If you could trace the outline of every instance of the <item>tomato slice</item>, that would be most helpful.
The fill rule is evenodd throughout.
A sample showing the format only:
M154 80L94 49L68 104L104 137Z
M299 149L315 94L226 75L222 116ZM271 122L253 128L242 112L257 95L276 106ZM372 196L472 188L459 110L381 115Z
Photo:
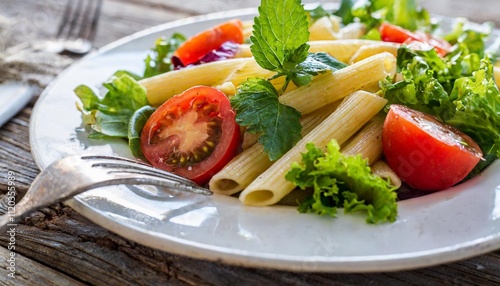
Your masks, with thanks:
M240 129L235 120L235 113L231 108L229 100L224 93L212 87L198 86L191 88L180 94L173 97L160 106L151 116L144 126L141 135L141 149L147 160L155 167L172 172L192 180L199 184L207 183L210 178L230 161L236 154L240 141Z
M391 105L383 126L383 149L386 160L394 172L406 183L416 189L430 191L442 190L452 186L463 180L479 161L483 155L480 148L469 136L450 126L442 123L432 116L401 105Z
M182 64L184 66L198 62L202 58L208 53L221 47L224 42L233 42L239 44L243 43L244 39L242 22L238 19L234 19L221 24L204 31L190 38L181 45L176 51L173 56L177 58Z
M425 43L433 47L440 56L444 56L451 50L451 45L446 41L437 37L424 33L420 31L413 32L398 26L385 22L380 25L379 30L381 37L382 41L399 43L420 42Z

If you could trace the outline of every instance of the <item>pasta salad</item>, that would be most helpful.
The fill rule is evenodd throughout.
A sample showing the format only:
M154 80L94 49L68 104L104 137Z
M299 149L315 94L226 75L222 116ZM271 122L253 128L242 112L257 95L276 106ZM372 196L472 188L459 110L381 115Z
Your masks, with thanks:
M338 210L366 213L368 223L393 222L397 217L398 190L404 185L425 192L444 190L476 175L500 156L500 96L496 74L494 49L487 49L486 41L492 30L491 24L477 25L458 18L452 31L444 34L425 9L419 7L416 0L368 1L343 0L338 10L330 11L320 6L307 11L299 0L284 1L262 0L256 17L250 22L233 19L187 37L178 33L157 39L155 46L145 60L145 70L143 76L119 69L104 85L107 91L102 97L90 87L81 85L75 89L83 121L91 127L91 138L121 137L126 139L134 156L162 169L179 174L211 189L214 193L237 196L244 205L263 206L278 204L295 204L301 212L335 216Z

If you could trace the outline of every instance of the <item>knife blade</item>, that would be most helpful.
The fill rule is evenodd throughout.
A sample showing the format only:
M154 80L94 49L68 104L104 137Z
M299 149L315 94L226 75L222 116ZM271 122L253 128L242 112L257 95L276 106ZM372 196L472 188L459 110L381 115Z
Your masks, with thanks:
M14 116L29 102L33 95L33 88L26 84L20 82L14 81L11 81L0 84L0 127Z

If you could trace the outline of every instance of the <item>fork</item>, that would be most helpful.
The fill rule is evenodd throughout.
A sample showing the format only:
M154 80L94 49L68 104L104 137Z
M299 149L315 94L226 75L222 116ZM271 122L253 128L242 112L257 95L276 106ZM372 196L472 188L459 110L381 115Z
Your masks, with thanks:
M87 54L92 48L97 28L101 8L102 4L102 0L67 0L63 16L60 23L54 40L50 40L43 43L37 48L52 53L61 53L66 52L77 55Z
M15 205L10 204L7 212L0 216L0 231L3 231L6 227L14 225L29 213L46 206L66 200L88 190L105 186L122 184L137 185L151 185L163 187L171 190L206 195L212 195L211 191L201 187L192 181L174 174L155 168L149 165L121 157L96 155L76 155L64 158L54 162L42 171L35 179L22 199Z

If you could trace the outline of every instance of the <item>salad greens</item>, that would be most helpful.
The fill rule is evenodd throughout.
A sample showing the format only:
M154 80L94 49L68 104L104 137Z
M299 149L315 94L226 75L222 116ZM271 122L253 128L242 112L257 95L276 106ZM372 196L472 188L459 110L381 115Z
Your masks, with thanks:
M151 114L154 109L149 106L146 95L146 90L138 81L144 78L150 77L173 70L173 65L171 61L172 55L181 43L187 39L181 34L175 33L168 39L161 37L156 40L155 45L145 59L145 69L142 77L131 72L123 70L118 70L102 85L107 91L103 98L101 97L88 86L82 85L76 87L74 91L81 102L77 105L83 115L83 122L91 126L92 131L88 138L98 139L105 137L116 137L128 139L129 145L133 155L137 157L143 156L139 146L140 131Z
M421 8L418 4L419 0L342 0L339 8L331 14L320 6L312 10L308 11L311 18L314 20L324 16L333 15L340 17L344 26L356 22L363 23L366 27L365 39L380 40L380 34L377 28L383 22L388 22L399 26L411 31L419 30L431 32L435 27L427 10Z
M81 102L80 109L84 116L84 122L91 125L94 132L88 137L95 138L101 138L104 136L121 137L128 138L128 127L129 121L135 111L140 108L148 104L145 88L141 85L132 77L126 73L118 72L102 85L108 90L104 97L99 97L90 87L83 85L76 87L75 92Z
M315 75L340 69L346 65L325 53L312 54L308 52L309 26L304 8L300 0L287 1L271 0L262 0L259 10L259 16L254 19L254 29L251 39L251 51L257 63L262 67L277 73L270 80L280 77L285 75L286 81L280 92L285 91L290 81L299 86L308 84ZM250 79L241 85L236 94L231 100L231 104L236 113L237 124L248 127L247 132L260 133L259 142L263 145L271 160L276 160L296 144L301 137L300 113L291 107L283 105L278 99L279 93L273 85L262 80Z
M148 54L145 60L145 65L144 78L147 78L170 71L174 69L173 64L171 60L172 56L179 46L186 40L185 36L179 33L175 33L169 38L161 37L156 40L155 45L150 54Z
M147 121L156 109L148 105L145 105L134 112L131 117L128 126L128 141L129 147L132 153L132 155L138 158L142 158L143 154L140 148L140 142L141 132Z
M279 97L287 88L290 82L298 86L309 84L316 75L336 71L347 66L325 53L309 53L309 20L313 21L321 17L333 15L340 17L344 26L358 21L367 27L366 38L381 40L378 28L382 22L389 22L409 30L431 32L435 27L428 12L418 6L418 0L342 0L339 9L331 13L320 6L306 12L300 0L262 0L259 9L259 14L254 20L254 30L250 39L252 55L260 66L276 73L271 79L252 78L242 83L231 100L231 105L236 113L236 123L246 127L247 132L260 134L259 141L271 160L277 160L301 139L300 112L279 102ZM388 100L388 104L401 104L435 116L440 120L457 128L471 137L478 143L485 154L484 159L469 176L474 175L500 156L500 92L493 78L493 57L485 47L485 42L493 27L489 24L471 26L460 18L454 29L443 38L454 46L445 57L438 55L434 49L420 50L404 45L398 50L397 67L403 80L396 82L391 78L382 81L380 94ZM372 174L366 160L358 156L343 156L337 142L333 139L326 147L326 151L309 143L300 163L294 162L285 177L302 189L313 189L313 194L299 204L299 211L336 217L338 208L344 208L344 213L361 212L367 213L367 223L393 222L397 217L396 190L386 181ZM102 98L88 86L80 85L74 90L81 102L78 106L83 115L84 123L90 124L93 130L89 138L101 138L107 136L127 138L132 152L136 157L141 157L140 144L140 134L144 125L155 109L149 106L145 89L138 81L143 78L154 76L175 69L172 56L181 43L186 40L185 36L175 33L169 39L159 38L151 52L146 56L144 73L142 77L126 71L118 71L103 85L107 92ZM280 77L286 78L283 86L278 90L270 81ZM224 58L215 54L216 59Z
M399 49L397 59L398 70L404 79L394 84L390 78L381 83L383 96L389 100L388 104L403 104L409 107L435 116L440 120L457 128L471 137L481 148L487 160L477 166L472 175L477 173L491 162L491 158L500 158L500 92L493 78L493 67L490 59L485 53L484 39L488 36L489 29L460 29L460 35L455 31L451 32L456 42L451 52L444 57L439 57L434 49L419 51L404 46Z
M286 179L292 182L302 189L313 188L313 194L299 204L299 212L336 216L338 207L343 207L345 213L366 212L368 216L366 220L369 223L394 222L397 215L397 209L395 187L380 177L372 174L367 161L359 156L346 156L341 153L339 144L334 139L327 145L326 152L310 143L306 145L307 152L302 154L302 164L294 162L286 175Z

